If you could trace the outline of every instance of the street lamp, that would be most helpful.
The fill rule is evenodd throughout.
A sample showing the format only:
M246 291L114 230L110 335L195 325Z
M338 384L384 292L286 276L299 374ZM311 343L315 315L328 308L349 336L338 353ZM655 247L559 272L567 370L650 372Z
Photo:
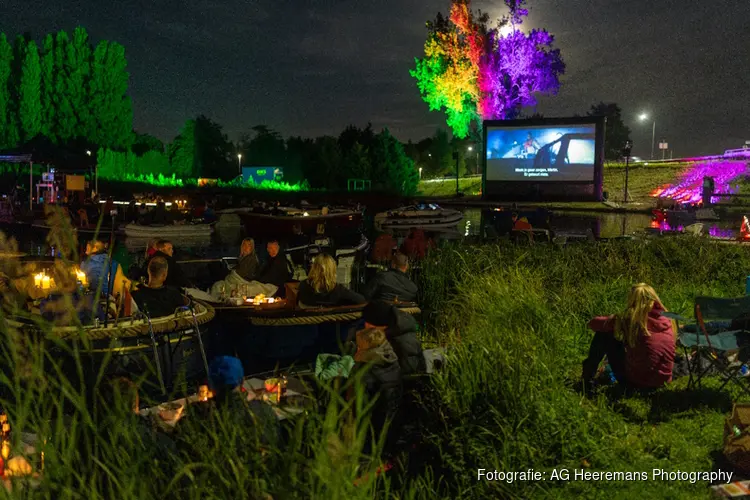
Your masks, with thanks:
M240 177L242 175L241 166L241 160L242 154L240 153L237 154L238 160L238 169Z
M98 194L98 164L96 164L95 167L95 193ZM87 150L86 153L89 156L93 155L91 154L93 153L89 150Z
M422 173L423 168L421 167L419 167L419 178L421 181Z
M478 173L479 163L479 151L477 150L476 156L475 169L475 173ZM473 146L468 146L468 151L471 152L473 151Z
M655 120L653 121L652 134L652 144L651 159L654 159L655 136ZM649 119L649 118L648 114L644 113L639 116L639 120L642 122Z

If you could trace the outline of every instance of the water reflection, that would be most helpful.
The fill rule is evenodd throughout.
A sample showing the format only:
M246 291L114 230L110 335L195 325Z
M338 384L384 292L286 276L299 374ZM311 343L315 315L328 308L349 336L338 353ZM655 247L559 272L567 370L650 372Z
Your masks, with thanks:
M512 217L514 213L527 218L532 227L549 230L557 236L584 237L590 234L598 238L611 238L642 233L649 229L664 232L683 231L685 224L675 224L671 226L666 222L655 222L649 214L631 213L561 212L542 210L519 210L471 208L460 209L465 219L452 228L424 228L427 235L437 242L467 239L473 240L507 234L512 228ZM184 237L174 238L174 243L179 255L211 259L238 255L241 240L246 236L245 228L237 221L228 220L215 226L215 232L209 237ZM17 230L9 233L19 241L19 250L32 255L49 256L55 252L45 243L46 231ZM117 251L121 261L140 257L144 252L150 238L132 238L118 237ZM737 232L733 221L717 221L704 224L704 232L715 238L734 238ZM326 232L338 244L356 246L360 240L358 234L343 233L335 227L329 227ZM375 228L370 214L365 220L362 230L372 243L379 233ZM268 235L250 234L258 243L259 256L263 259ZM389 231L400 246L409 233L407 229ZM90 235L81 234L79 244L83 246ZM101 235L108 240L109 234Z

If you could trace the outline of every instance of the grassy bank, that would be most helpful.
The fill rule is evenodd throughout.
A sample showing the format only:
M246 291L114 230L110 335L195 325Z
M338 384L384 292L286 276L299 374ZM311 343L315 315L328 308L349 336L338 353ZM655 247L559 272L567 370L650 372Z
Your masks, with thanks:
M715 385L698 392L688 392L683 378L651 397L609 398L606 392L593 401L583 399L572 389L592 335L585 327L591 316L621 311L630 284L647 281L657 289L668 308L689 315L695 295L737 296L743 293L742 283L750 265L750 257L742 248L692 240L665 239L650 243L622 242L561 248L495 246L448 249L428 260L423 275L426 302L438 306L437 330L452 342L461 339L445 372L435 378L434 392L426 403L430 415L441 415L425 431L429 456L441 457L433 477L444 477L445 497L480 498L710 498L705 484L646 482L597 482L485 483L476 481L476 469L519 470L584 469L592 471L711 470L722 443L723 420L736 393L718 392Z
M102 376L84 377L82 364L74 377L62 376L62 355L78 360L87 340L74 344L59 341L43 323L46 339L0 325L0 405L8 410L14 431L33 432L44 438L45 468L35 495L45 498L269 498L282 499L457 498L708 498L706 484L656 482L543 481L535 482L477 482L477 470L522 471L531 468L549 474L552 469L585 469L592 471L710 470L721 443L723 420L733 396L714 387L688 394L682 379L651 397L631 397L617 401L607 390L591 401L583 398L572 388L592 334L585 327L590 316L620 311L630 284L643 281L653 284L669 309L689 315L694 295L740 296L750 259L743 247L712 244L703 240L673 238L650 242L615 242L564 247L448 246L427 258L420 280L428 317L428 337L451 346L445 369L427 380L401 413L410 430L394 429L394 434L409 439L405 447L393 447L396 467L383 477L374 475L380 446L366 453L367 419L360 419L365 401L361 395L347 401L329 388L321 387L322 399L303 416L283 423L284 442L266 440L257 424L228 413L189 433L176 449L163 445L129 414L125 405L91 404L89 394ZM49 232L58 250L69 244L59 231ZM14 433L13 451L20 452L19 432ZM22 498L25 492L17 488L13 495Z
M630 208L641 209L655 205L655 200L649 196L653 190L660 186L673 182L682 171L687 168L685 164L650 165L638 164L629 168L628 179L628 188L632 203ZM605 167L604 172L603 190L608 193L609 200L619 202L623 200L625 180L625 167L621 164L612 164ZM419 185L419 196L430 197L445 197L455 195L456 189L455 179L442 180L422 180ZM480 194L481 186L481 178L460 178L459 183L460 190L467 196L475 196ZM566 208L602 208L601 204L597 202L562 203ZM562 204L546 203L529 204L534 205L553 207Z

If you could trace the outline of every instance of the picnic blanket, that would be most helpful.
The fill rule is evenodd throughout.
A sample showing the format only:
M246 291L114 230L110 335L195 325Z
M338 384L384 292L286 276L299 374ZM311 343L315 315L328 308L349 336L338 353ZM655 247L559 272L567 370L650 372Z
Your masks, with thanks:
M270 297L277 293L278 287L274 285L257 281L247 281L234 271L232 271L224 280L218 281L211 287L210 295L214 297L213 301L219 301L222 294L222 288L228 297L232 289L243 290L242 286L246 287L247 292L247 297L254 297L260 294Z

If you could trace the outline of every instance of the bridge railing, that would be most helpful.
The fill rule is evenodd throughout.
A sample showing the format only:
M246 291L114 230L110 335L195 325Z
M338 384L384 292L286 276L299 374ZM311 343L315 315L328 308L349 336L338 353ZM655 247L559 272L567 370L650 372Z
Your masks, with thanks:
M750 148L743 148L739 149L734 149L725 151L724 155L725 159L727 157L750 157Z

